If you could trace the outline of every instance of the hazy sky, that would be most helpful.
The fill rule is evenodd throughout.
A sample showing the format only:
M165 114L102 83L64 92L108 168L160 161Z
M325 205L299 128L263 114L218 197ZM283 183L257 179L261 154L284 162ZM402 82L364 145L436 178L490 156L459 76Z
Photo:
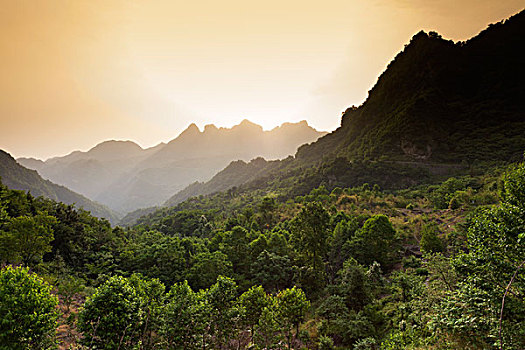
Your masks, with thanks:
M418 30L434 30L452 40L465 40L491 24L520 11L524 0L333 0L313 1L263 0L178 1L44 0L0 0L0 148L16 156L33 156L41 158L65 154L75 149L85 150L106 139L131 139L146 147L173 138L192 122L201 127L211 123L221 126L231 126L246 118L268 129L287 121L306 120L317 129L334 130L340 123L341 112L348 106L361 104L380 73Z

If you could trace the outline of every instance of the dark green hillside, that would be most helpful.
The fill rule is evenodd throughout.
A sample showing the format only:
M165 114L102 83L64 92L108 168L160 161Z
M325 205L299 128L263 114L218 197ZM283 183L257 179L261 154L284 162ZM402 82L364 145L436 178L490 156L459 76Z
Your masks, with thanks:
M3 183L10 188L19 190L28 191L34 196L41 196L68 204L75 204L78 208L82 208L90 212L95 216L107 219L115 224L118 219L117 215L108 208L98 203L94 202L79 194L74 192L63 186L57 185L47 180L44 180L36 171L28 169L18 164L14 158L5 151L0 150L0 177Z
M525 88L524 83L525 39L525 12L521 12L507 20L491 26L469 41L456 43L445 40L436 33L419 32L388 66L370 92L366 102L358 108L352 106L343 113L341 128L312 144L302 146L296 156L301 163L308 163L340 155L352 159L361 158L378 159L386 156L391 159L402 160L453 162L480 160L517 160L525 147Z

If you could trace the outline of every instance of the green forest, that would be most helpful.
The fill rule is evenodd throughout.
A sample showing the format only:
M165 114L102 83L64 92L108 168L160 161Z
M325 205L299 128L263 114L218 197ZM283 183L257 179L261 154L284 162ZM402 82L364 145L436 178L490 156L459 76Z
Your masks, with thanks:
M175 207L154 212L130 228L112 227L109 222L67 205L2 186L0 190L0 256L3 267L0 277L0 349L53 349L57 344L70 349L504 349L522 349L525 345L525 261L525 163L494 168L481 175L454 177L435 185L422 185L395 191L382 190L376 183L350 188L314 188L309 194L280 202L272 193L263 194L226 192L190 200Z

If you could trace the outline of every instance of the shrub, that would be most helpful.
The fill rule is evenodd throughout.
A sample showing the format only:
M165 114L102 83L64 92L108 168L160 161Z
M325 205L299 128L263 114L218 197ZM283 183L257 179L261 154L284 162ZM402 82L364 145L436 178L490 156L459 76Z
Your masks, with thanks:
M55 330L57 326L58 313L57 308L58 298L50 293L51 287L35 274L30 274L27 268L7 266L0 271L0 350L50 349L54 347L55 341Z
M319 350L331 350L335 349L334 344L334 343L331 337L325 336L320 336L319 339L318 344Z
M98 288L92 296L86 300L83 308L79 314L78 328L84 335L83 342L88 345L91 344L95 345L97 349L132 349L134 345L138 342L139 334L143 320L143 313L141 309L141 300L139 295L127 279L119 276L116 276L111 278Z
M452 210L459 209L461 206L460 202L457 196L453 196L455 197L452 197L447 208Z
M425 253L432 253L443 252L445 248L443 242L438 236L439 229L436 224L427 224L423 227L422 234L420 243L421 251Z

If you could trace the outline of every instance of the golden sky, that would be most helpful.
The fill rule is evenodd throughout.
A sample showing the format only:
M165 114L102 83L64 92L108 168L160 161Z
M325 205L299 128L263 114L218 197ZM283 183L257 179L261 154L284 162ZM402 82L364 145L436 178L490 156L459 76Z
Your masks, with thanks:
M151 146L173 138L192 122L201 127L211 123L221 126L231 126L246 118L268 129L287 121L306 120L319 130L332 130L339 126L341 113L348 106L362 104L368 92L388 63L419 30L434 30L452 40L463 40L475 35L488 24L510 16L523 8L523 0L278 0L222 0L218 1L135 0L0 0L0 148L16 156L32 156L40 158L66 154L75 149L86 150L105 139L131 139L143 146Z

